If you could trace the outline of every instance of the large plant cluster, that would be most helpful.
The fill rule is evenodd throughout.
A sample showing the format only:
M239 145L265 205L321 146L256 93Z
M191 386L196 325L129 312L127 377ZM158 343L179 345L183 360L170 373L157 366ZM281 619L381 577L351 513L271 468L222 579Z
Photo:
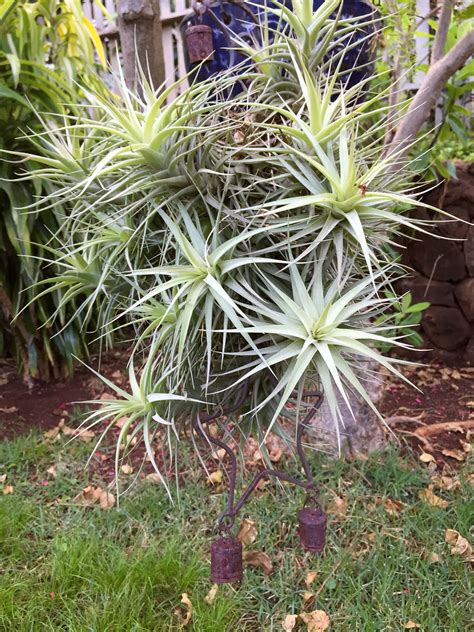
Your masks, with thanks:
M59 307L61 289L30 304L37 293L33 285L50 275L50 270L42 261L53 235L62 240L62 225L55 207L40 213L31 206L38 197L52 191L46 180L18 177L19 169L34 171L36 163L29 161L18 164L4 152L19 152L31 150L32 132L41 132L44 125L37 111L55 117L57 126L69 116L80 116L81 110L76 106L82 97L76 81L91 82L94 76L94 52L105 63L104 55L97 32L83 14L80 0L7 0L0 5L0 148L1 154L0 175L0 355L9 354L16 356L20 369L26 378L46 378L53 372L72 369L72 354L84 355L87 351L81 328L83 323L76 321L66 328L51 324L50 316ZM28 308L18 315L29 302Z
M400 171L392 168L397 156L382 160L378 132L369 125L378 94L360 98L368 83L347 87L340 67L345 52L357 45L355 20L338 18L339 0L328 0L315 12L310 0L293 0L292 10L277 2L275 11L282 20L280 32L270 34L263 24L261 44L236 41L253 61L236 71L193 86L169 104L166 90L154 92L145 84L140 97L122 88L121 100L88 91L88 106L36 140L43 148L33 159L43 164L41 175L54 192L43 200L43 209L60 208L66 201L71 210L65 219L67 240L49 256L57 276L44 282L44 294L62 292L57 314L66 313L71 302L83 318L97 309L101 334L106 337L125 324L133 325L133 349L129 364L130 390L123 390L110 383L117 399L103 402L89 418L90 423L122 420L119 445L141 435L153 459L152 439L159 431L172 440L197 411L209 411L232 400L243 385L249 387L239 424L256 419L262 433L275 427L291 395L300 401L293 414L302 415L304 385L317 383L322 388L337 429L341 423L340 401L350 406L354 395L372 405L365 382L373 377L366 365L376 363L397 374L395 362L378 351L383 343L405 344L388 336L394 324L379 318L395 299L386 297L401 269L391 251L398 234L406 229L426 230L422 222L415 223L406 212L418 203ZM230 99L231 86L238 80L246 89Z

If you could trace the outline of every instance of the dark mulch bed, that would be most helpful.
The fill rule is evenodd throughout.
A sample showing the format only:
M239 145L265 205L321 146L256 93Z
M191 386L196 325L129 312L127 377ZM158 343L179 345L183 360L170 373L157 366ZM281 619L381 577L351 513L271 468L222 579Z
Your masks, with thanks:
M439 465L446 464L453 466L464 460L468 450L470 431L474 429L474 367L463 367L453 368L434 363L420 367L405 367L404 373L421 391L414 389L400 381L389 377L382 402L381 409L390 426L398 437L417 451L431 453ZM25 433L34 428L46 431L57 426L62 418L66 418L77 402L107 397L103 383L85 367L79 367L72 379L36 385L30 389L18 376L13 362L0 359L0 438L8 438ZM100 371L109 378L123 387L126 383L126 353L118 351L102 356ZM425 427L447 422L451 425L433 434ZM91 364L98 369L98 358L93 358Z

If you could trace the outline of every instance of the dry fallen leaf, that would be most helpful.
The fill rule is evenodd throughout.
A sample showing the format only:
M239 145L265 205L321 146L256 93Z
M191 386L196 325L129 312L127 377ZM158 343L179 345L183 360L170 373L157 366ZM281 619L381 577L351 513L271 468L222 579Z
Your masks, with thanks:
M154 472L149 474L144 478L149 481L155 483L161 484L162 482L162 480L158 473Z
M4 475L0 475L0 484L2 484L6 481L7 475L8 474L2 474Z
M285 632L290 632L295 628L297 621L298 615L290 614L289 614L285 616L285 617L282 624L282 627Z
M430 552L427 557L428 564L429 563L436 563L440 561L440 557L437 553L433 552Z
M220 448L217 450L212 452L211 456L216 460L217 460L221 461L225 456L226 455L226 451L224 448Z
M115 499L114 495L98 486L96 487L89 485L83 489L81 493L77 496L76 501L79 504L83 506L91 506L99 502L100 509L110 509L115 503Z
M320 610L316 610L309 613L301 613L299 616L304 623L306 624L307 628L307 632L324 632L328 628L330 624L330 620L328 616L324 611Z
M466 456L466 452L462 450L457 449L451 450L447 449L443 449L442 452L443 455L452 458L461 462L465 460Z
M419 455L418 459L424 463L435 462L435 459L433 455L429 453L425 452L423 452Z
M192 618L192 614L193 610L192 604L187 593L183 593L182 595L181 602L186 608L186 613L182 622L182 626L187 626L190 622Z
M61 429L58 425L50 430L44 433L44 438L47 440L53 440L57 438L61 430Z
M99 498L99 504L101 509L110 509L115 503L115 499L114 495L109 492L103 490Z
M405 629L417 629L421 627L420 624L413 622L415 621L409 620L404 626Z
M273 569L273 565L269 557L266 553L259 551L245 551L243 558L247 565L252 567L261 568L266 575L270 575Z
M270 431L266 437L265 444L269 454L269 457L272 462L276 462L280 461L286 447L285 443L281 437Z
M216 470L210 474L208 478L208 482L214 485L220 484L222 482L223 476L223 472L220 470Z
M435 507L444 508L448 507L449 503L445 500L438 496L432 491L434 485L429 485L427 489L421 490L418 494L419 498L430 505Z
M16 412L18 412L18 408L16 406L13 406L9 407L0 407L0 412L8 414Z
M114 425L119 428L121 429L127 423L129 418L126 416L122 416L124 417L121 417L116 421Z
M455 530L451 529L447 529L445 533L445 541L451 545L451 554L458 555L463 557L470 562L474 562L474 555L470 544L467 539L462 536Z
M86 443L91 441L96 435L94 431L83 429L85 430L83 430L78 429L74 431L74 433L80 440Z
M330 502L327 507L327 511L328 513L336 516L343 517L346 515L348 506L347 499L334 494L334 498Z
M242 520L237 537L237 538L242 544L247 545L253 543L256 539L258 532L254 521L246 518Z
M449 491L453 489L460 487L460 482L457 478L449 476L441 475L436 476L431 477L432 486Z
M317 572L315 571L312 571L308 572L305 579L305 583L308 588L314 581L317 575Z
M121 466L121 470L123 474L129 475L133 473L133 471L134 471L132 466L128 464L124 464Z
M53 465L47 469L47 473L51 475L54 479L57 475L56 467Z
M390 515L394 516L398 516L403 509L404 509L404 505L401 501L397 500L393 500L389 498L385 498L383 502L384 510Z
M7 485L3 487L3 495L12 494L14 490L13 486L9 485Z
M205 597L204 600L207 604L211 605L214 601L216 597L218 590L218 584L213 584L213 585Z
M307 591L305 591L303 595L303 606L306 607L310 607L315 598L315 597L314 593Z
M244 450L244 459L246 464L251 466L263 460L262 454L259 448L259 444L253 437L249 437L245 443Z

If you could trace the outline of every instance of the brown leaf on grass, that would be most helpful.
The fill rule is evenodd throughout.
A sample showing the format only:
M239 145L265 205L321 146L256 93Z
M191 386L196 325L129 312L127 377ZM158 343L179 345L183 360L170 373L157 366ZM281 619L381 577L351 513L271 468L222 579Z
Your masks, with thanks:
M431 454L426 452L422 452L419 456L418 459L424 463L434 462L436 461L433 455Z
M346 515L348 506L347 499L334 494L333 499L328 503L327 510L328 514L331 514L339 517L343 517Z
M467 561L474 562L474 556L471 545L468 540L459 534L460 533L453 529L447 529L445 533L445 541L451 545L450 553L454 555L458 555L462 557Z
M417 629L421 628L421 625L411 620L409 620L404 626L405 629Z
M295 628L297 621L298 615L290 614L289 614L285 616L285 617L282 624L282 627L285 632L291 632Z
M444 508L449 506L449 502L436 495L433 491L433 485L429 485L427 489L421 490L418 494L419 498L430 505L435 507Z
M254 521L244 518L241 523L237 537L237 538L243 545L247 545L253 543L256 539L258 532Z
M54 478L56 478L57 474L56 467L53 465L47 469L47 473Z
M183 604L186 610L185 614L182 620L181 624L183 627L188 625L191 621L193 612L193 607L191 602L187 593L182 593L181 604Z
M2 474L4 475L0 475L0 484L2 484L6 481L7 475L8 474Z
M433 552L430 552L427 556L426 560L427 558L428 563L432 564L433 563L437 563L440 561L440 557L437 553Z
M217 450L212 452L211 456L216 460L217 460L221 461L226 455L226 451L224 448L220 448Z
M84 430L78 429L74 431L74 433L80 440L86 443L90 442L91 440L95 438L96 434L94 431L85 429Z
M133 473L133 471L134 471L132 466L128 464L124 464L121 466L121 470L123 474L129 475Z
M12 494L14 490L13 486L9 485L7 485L3 487L3 494L5 495Z
M460 487L460 483L459 479L454 477L442 475L436 475L431 478L431 481L434 487L448 491Z
M311 592L307 591L305 591L303 595L303 606L306 608L311 606L315 599L315 594Z
M304 623L306 624L307 628L307 632L323 632L328 628L330 624L330 620L328 616L324 611L320 610L316 610L309 613L301 613L299 616Z
M305 580L305 585L308 587L312 584L317 576L318 573L315 571L311 571L307 573Z
M76 502L80 505L88 507L98 503L101 509L110 509L115 503L115 499L114 495L98 486L93 486L89 485L83 489L81 493L76 498Z
M72 436L76 434L76 429L74 429L66 425L64 419L61 419L58 425L59 430L66 436Z
M149 474L144 478L149 481L154 483L161 484L162 482L162 480L158 473L154 472Z
M208 476L208 482L213 485L217 485L221 483L223 478L223 473L221 470L217 470L213 472Z
M456 449L451 450L449 449L444 449L440 452L445 456L452 458L461 462L465 460L466 456L466 452L462 450Z
M101 509L109 509L113 507L115 503L115 499L114 495L107 491L102 491L102 492L99 498L99 504Z
M281 437L270 431L267 436L265 443L267 449L269 454L269 457L272 462L276 462L280 461L286 447L285 443Z
M262 454L259 448L259 444L253 437L249 437L246 441L244 447L244 458L245 464L250 466L254 465L263 460Z
M393 500L389 498L385 498L383 502L384 510L390 515L394 516L398 516L404 508L404 503L398 500Z
M205 603L211 605L214 601L216 597L218 590L218 584L213 584L213 585L207 594L204 598Z
M45 432L43 436L47 441L56 439L59 435L61 428L57 426Z
M273 565L270 558L266 553L259 551L245 551L243 557L243 558L247 565L253 567L260 568L266 575L270 575L273 569Z

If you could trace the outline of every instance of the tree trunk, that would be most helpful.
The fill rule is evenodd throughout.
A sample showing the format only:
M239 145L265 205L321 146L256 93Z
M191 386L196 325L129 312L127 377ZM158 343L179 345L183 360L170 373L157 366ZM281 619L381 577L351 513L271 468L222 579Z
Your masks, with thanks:
M160 18L160 9L159 0L120 0L118 4L118 23L123 59L124 74L127 85L134 92L140 92L140 76L141 72L155 90L165 81L164 60L162 42L162 28Z

